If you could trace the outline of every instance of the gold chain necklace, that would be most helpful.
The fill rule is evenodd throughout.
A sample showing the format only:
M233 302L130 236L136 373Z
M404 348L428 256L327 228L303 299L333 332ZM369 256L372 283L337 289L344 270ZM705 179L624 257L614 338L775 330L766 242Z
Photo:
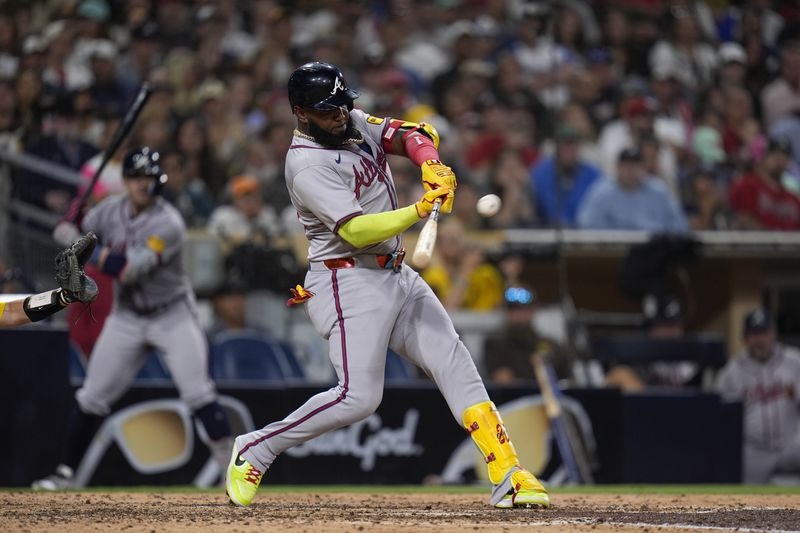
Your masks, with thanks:
M314 137L303 132L297 129L295 129L293 133L297 136L302 138L313 142L317 142ZM355 144L360 144L364 142L364 138L351 138L344 140L342 144L352 143Z

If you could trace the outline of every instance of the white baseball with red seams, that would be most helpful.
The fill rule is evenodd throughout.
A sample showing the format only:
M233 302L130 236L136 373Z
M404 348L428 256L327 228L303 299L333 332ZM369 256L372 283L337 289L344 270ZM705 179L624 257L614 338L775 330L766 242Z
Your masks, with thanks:
M497 194L488 194L481 197L478 201L476 207L479 214L484 217L490 217L495 215L500 209L502 205L502 200Z

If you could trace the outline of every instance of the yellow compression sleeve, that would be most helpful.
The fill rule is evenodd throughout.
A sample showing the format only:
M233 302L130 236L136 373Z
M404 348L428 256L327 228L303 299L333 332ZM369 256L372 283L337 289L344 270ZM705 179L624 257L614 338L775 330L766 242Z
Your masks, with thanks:
M348 221L339 228L338 234L350 244L357 248L361 248L384 241L404 231L420 220L415 205L409 206L391 211L360 215Z

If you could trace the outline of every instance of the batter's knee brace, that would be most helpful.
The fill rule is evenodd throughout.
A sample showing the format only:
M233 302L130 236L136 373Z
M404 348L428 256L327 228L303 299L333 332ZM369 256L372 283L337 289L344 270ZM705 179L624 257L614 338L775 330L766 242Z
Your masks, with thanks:
M216 441L220 439L226 438L231 436L231 431L227 415L219 402L215 401L193 411L194 415L199 419L206 431L209 437L212 441Z

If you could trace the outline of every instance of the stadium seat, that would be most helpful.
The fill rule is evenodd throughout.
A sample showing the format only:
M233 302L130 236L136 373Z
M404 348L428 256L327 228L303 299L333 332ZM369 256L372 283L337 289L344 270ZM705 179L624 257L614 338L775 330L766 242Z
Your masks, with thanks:
M172 378L166 366L162 361L157 352L151 350L148 355L143 365L137 374L135 381L144 380L161 380L170 381Z
M302 379L304 375L299 363L294 356L293 351L289 345L257 333L224 333L217 336L215 341L211 348L211 360L212 376L217 379L284 381L294 379Z
M416 368L409 362L390 349L388 349L385 368L385 381L408 381L417 379L417 375Z

